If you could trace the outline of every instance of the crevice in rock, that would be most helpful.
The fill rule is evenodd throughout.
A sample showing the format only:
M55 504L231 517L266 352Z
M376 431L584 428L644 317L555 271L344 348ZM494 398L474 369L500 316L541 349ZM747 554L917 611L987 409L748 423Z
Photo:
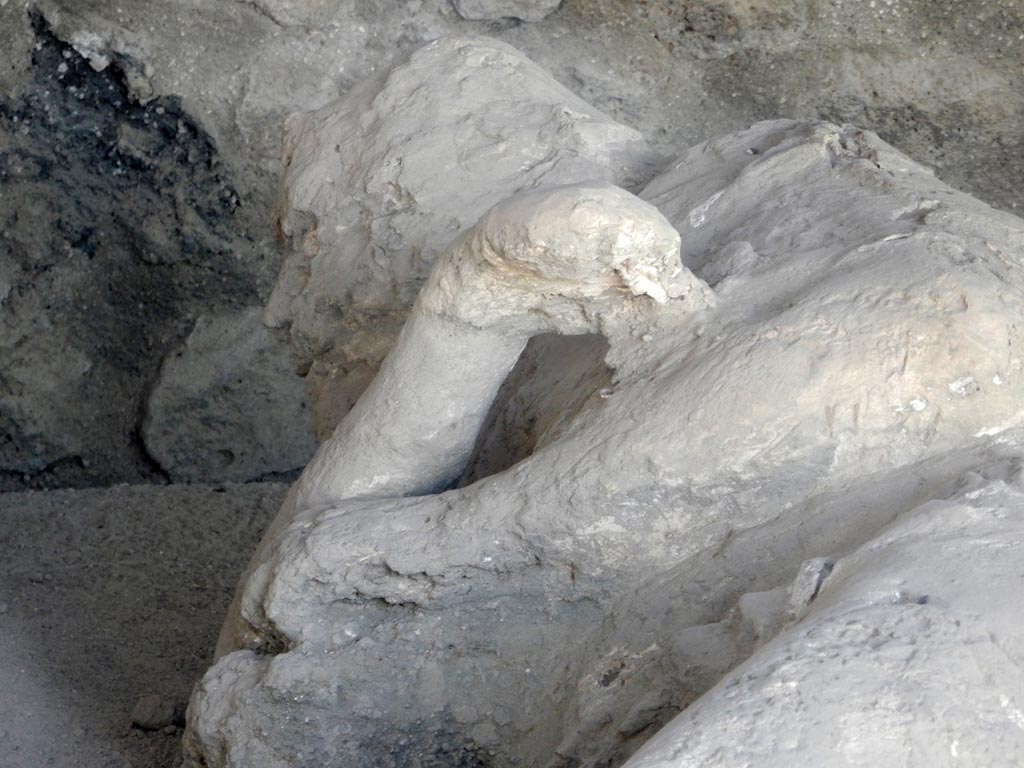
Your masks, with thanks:
M144 414L140 416L135 428L132 433L132 440L134 445L138 451L142 461L146 464L153 477L159 479L160 484L166 484L170 483L170 477L156 459L149 451L143 438L142 433L142 421ZM140 404L140 408L144 411L144 401Z
M254 13L270 22L281 29L300 29L309 30L313 28L308 25L295 23L290 23L280 18L274 13L267 8L265 4L255 0L234 0L239 5L251 9Z

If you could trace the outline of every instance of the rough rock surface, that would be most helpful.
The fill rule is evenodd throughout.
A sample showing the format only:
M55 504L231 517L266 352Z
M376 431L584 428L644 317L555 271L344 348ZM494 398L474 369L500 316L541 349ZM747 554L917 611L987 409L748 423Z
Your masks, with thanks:
M156 694L148 694L141 697L132 708L131 715L131 721L133 725L146 730L158 730L174 724L176 707L174 702Z
M291 118L286 128L280 214L288 255L268 307L267 322L286 331L309 382L318 437L327 436L367 384L398 333L406 313L434 261L452 238L497 202L521 190L587 179L604 179L635 189L651 178L664 160L650 149L639 133L595 111L509 45L481 38L451 38L429 44L389 72L363 84L342 99L314 112Z
M0 666L0 764L7 768L178 768L180 764L180 714L195 678L207 664L220 621L245 560L285 493L285 485L265 483L211 486L142 486L0 494L0 651L5 661ZM176 712L171 726L148 732L133 724L133 711L141 697L158 696L164 710L151 726L166 719L166 705Z
M464 19L491 21L510 18L531 22L540 21L558 9L561 0L452 0L454 7Z
M994 0L895 0L875 3L837 3L827 0L704 0L636 3L619 0L564 0L559 11L540 23L474 22L463 19L448 0L412 0L397 14L392 0L289 0L215 1L197 6L187 0L36 0L32 2L58 34L99 65L124 58L139 96L179 94L185 111L203 122L243 187L253 180L253 169L275 170L281 123L289 112L327 103L414 48L443 35L485 32L517 47L597 108L641 129L661 149L671 151L767 117L821 118L878 127L883 137L918 159L940 168L943 178L1004 207L1021 200L1014 181L1022 168L1015 127L1024 108L1024 95L1018 85L1023 55L1024 13L1017 4ZM21 13L23 3L11 3L6 10Z
M598 766L619 763L776 631L782 586L800 579L788 609L815 622L814 585L829 585L826 562L877 537L886 525L929 499L950 499L963 473L1020 456L1022 356L1018 329L1024 321L1024 222L958 192L869 132L826 123L775 121L694 147L642 192L680 233L682 265L703 281L675 300L663 273L627 258L629 238L662 230L656 213L637 214L593 241L619 255L603 280L543 282L567 269L561 237L548 248L514 248L522 263L505 259L517 214L534 223L529 194L501 204L439 262L419 300L467 326L411 321L380 376L294 488L253 562L221 640L223 654L192 696L186 745L192 762L211 766L378 765ZM551 301L555 318L570 318L559 298L569 285L604 303L560 331L605 334L613 382L590 396L557 437L507 470L457 489L432 494L429 483L450 474L456 452L433 422L461 428L489 405L496 355L479 356L479 333L497 334L505 361L522 335ZM425 343L434 345L444 362L409 379ZM376 419L382 403L413 428L397 443L392 420ZM1005 720L987 724L994 739L1020 740L1021 731ZM994 661L992 667L1019 689L1020 661ZM365 470L318 459L338 451L365 459ZM502 312L492 329L474 309L495 302ZM936 623L929 637L961 638L949 624ZM497 248L488 247L489 222L503 222ZM403 460L375 467L371 454ZM959 690L930 688L934 696L959 696Z
M22 339L17 349L0 351L0 366L10 381L0 392L0 488L151 479L159 475L137 436L144 403L163 357L184 339L198 315L263 304L280 262L270 226L282 124L289 113L324 106L424 42L443 35L487 34L517 46L576 94L622 123L637 127L658 150L671 151L769 117L822 119L866 125L917 160L937 168L942 179L1006 210L1021 204L1024 44L1024 14L1019 3L1000 0L898 0L858 3L823 0L710 0L627 2L620 0L568 0L540 23L465 20L448 0L410 0L396 14L394 0L119 0L10 0L0 6L0 179L11 193L0 199L0 229L16 235L0 242L0 297L6 339ZM358 366L348 373L355 393L373 373ZM339 396L327 421L336 421L352 399ZM70 58L53 59L56 42ZM76 336L102 337L109 348ZM64 371L50 369L60 358L69 361ZM67 305L74 292L78 314Z
M28 71L31 65L31 53L35 40L29 15L21 8L9 7L5 4L0 10L0 49L5 53L0 65L0 97L5 99L11 97L24 87L29 76Z
M315 449L301 378L294 375L287 347L276 340L262 324L262 312L254 307L238 313L213 317L201 316L182 348L168 356L149 400L142 434L148 451L174 482L248 481L302 469Z
M37 25L37 44L33 47L32 86L10 101L0 100L0 367L0 489L28 486L78 485L159 479L162 475L145 452L139 433L147 391L157 376L160 360L186 336L196 315L254 303L270 285L270 271L259 250L238 231L252 215L226 177L209 136L181 108L177 98L155 98L144 106L132 100L113 66L98 74L78 54Z

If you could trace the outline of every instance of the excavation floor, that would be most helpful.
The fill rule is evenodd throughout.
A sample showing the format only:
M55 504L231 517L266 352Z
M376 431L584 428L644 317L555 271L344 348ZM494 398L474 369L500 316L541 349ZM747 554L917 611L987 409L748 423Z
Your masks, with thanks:
M168 705L183 708L193 684L207 666L219 626L241 569L287 489L279 483L211 486L121 486L112 488L0 494L0 768L168 768L180 762L180 723L146 731L132 724L132 709L141 696L157 696Z

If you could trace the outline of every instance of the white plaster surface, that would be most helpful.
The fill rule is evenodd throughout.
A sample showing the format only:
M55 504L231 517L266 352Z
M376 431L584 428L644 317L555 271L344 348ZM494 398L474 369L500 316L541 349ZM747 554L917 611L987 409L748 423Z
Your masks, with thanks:
M453 238L499 201L519 191L585 180L606 180L634 190L651 178L664 161L635 130L618 123L582 101L518 51L491 38L456 38L437 40L318 111L295 115L286 123L284 163L277 210L288 253L268 306L267 323L287 334L308 383L318 437L326 438L363 389L396 339L401 324L432 264Z
M905 513L873 539L837 562L807 616L761 649L662 730L625 764L625 768L687 768L691 766L1008 766L1024 764L1024 677L1021 673L1024 639L1020 619L1021 560L1024 548L1024 490L1018 465L1004 478L969 475L962 481L965 487L947 499L936 499Z

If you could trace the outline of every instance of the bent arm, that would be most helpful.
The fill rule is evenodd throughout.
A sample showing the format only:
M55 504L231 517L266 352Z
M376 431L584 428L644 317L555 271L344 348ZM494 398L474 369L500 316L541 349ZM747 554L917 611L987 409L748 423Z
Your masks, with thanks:
M365 496L389 497L427 494L441 491L458 479L469 459L480 429L504 379L515 364L529 337L478 328L438 315L415 311L404 326L394 350L385 360L376 377L349 414L318 451L298 482L298 508L320 507L346 498Z
M661 303L690 291L696 279L680 263L678 233L655 208L610 183L597 182L550 188L517 195L494 207L439 258L396 343L370 387L313 458L297 484L295 503L298 510L331 504L352 497L417 495L441 491L459 477L469 459L479 431L502 383L530 337L546 331L573 334L603 331L602 318L631 299Z

